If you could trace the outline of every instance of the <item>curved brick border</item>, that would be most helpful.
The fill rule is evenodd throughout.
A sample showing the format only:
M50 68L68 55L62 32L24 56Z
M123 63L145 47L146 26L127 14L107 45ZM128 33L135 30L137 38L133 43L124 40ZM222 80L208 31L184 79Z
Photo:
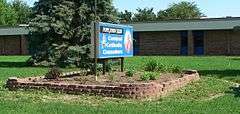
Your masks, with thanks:
M128 83L120 84L120 86L114 86L94 85L85 85L75 84L57 83L45 82L41 82L25 81L32 78L18 79L20 78L9 78L7 82L6 87L10 89L8 90L27 89L47 89L56 92L61 92L71 94L89 94L105 96L110 97L132 98L136 99L154 97L163 96L172 91L174 91L181 88L189 83L200 79L198 72L194 70L189 71L189 70L184 73L183 77L170 81L162 83L150 83L132 84ZM73 73L68 73L71 74Z

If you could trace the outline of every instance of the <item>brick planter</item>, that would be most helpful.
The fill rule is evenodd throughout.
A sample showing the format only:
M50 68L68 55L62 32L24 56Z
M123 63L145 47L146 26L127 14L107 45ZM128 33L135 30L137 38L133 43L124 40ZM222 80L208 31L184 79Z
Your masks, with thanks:
M82 94L99 95L108 97L129 98L139 99L144 98L156 97L163 96L169 93L169 92L177 90L191 82L196 81L200 79L199 74L195 71L189 71L189 70L184 73L183 77L173 80L161 83L136 83L138 84L126 83L121 84L118 86L114 86L96 85L92 85L70 84L63 83L41 82L35 82L31 80L36 78L22 78L24 79L16 78L9 78L7 82L6 87L10 89L8 90L27 89L46 89L50 90L54 92L61 92L71 94ZM41 78L42 77L37 77L37 78Z

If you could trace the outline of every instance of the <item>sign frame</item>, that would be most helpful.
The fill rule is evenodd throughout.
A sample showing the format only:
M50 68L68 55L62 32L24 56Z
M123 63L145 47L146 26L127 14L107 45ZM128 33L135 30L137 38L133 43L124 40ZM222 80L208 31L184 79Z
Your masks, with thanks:
M128 57L132 57L134 56L133 51L133 27L128 25L113 24L109 23L99 22L94 22L91 31L91 42L92 46L91 51L91 58L106 59L123 58ZM110 54L113 53L115 54Z
M127 57L132 57L134 56L133 51L133 27L131 26L126 25L114 24L102 22L94 22L92 23L91 34L91 42L92 48L91 46L90 53L91 51L90 57L94 59L95 73L96 79L97 81L97 64L99 61L99 60L103 62L103 73L105 76L106 68L106 63L107 63L109 59L119 60L120 58L121 72L125 71L124 70L124 58ZM118 46L124 51L129 52L129 53L125 55L107 56L101 56L100 53L101 53L100 51L102 47L99 45L103 45L103 41L101 42L100 42L103 38L103 34L109 34L108 39L112 37L111 34L115 34L116 36L113 38L112 38L114 42L118 42ZM127 38L128 42L126 44L126 40ZM112 46L115 46L113 43ZM127 46L125 45L128 44ZM129 45L130 43L130 47ZM127 35L129 36L126 36ZM117 36L119 37L116 37ZM126 50L123 50L124 49Z

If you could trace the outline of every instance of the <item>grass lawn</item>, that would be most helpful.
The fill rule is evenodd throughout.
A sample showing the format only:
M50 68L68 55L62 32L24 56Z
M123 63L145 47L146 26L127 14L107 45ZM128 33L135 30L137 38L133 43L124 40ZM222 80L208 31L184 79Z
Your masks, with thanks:
M46 91L9 91L3 87L7 78L13 76L23 77L24 76L34 76L41 75L47 72L48 68L32 67L27 67L25 62L29 57L23 56L0 56L0 114L16 113L21 114L29 113L30 114L34 113L53 114L68 114L72 113L81 114L98 114L96 113L105 114L120 114L124 113L135 114L152 114L167 113L171 114L186 113L195 113L220 114L233 113L240 114L240 97L229 88L240 82L240 57L182 57L165 56L157 57L135 57L126 59L126 69L134 67L137 69L141 69L144 63L150 59L157 59L159 63L166 65L178 65L185 69L195 69L199 70L202 77L200 81L191 84L174 93L167 97L154 100L148 100L140 101L123 99L107 98L94 96L80 95L79 96L54 93ZM68 71L73 69L64 69Z

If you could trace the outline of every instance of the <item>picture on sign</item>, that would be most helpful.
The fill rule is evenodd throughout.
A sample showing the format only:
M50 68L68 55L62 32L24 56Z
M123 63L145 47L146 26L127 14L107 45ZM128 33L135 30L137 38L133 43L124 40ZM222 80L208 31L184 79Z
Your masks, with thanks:
M100 23L96 23L95 28L96 26L95 33L95 38L93 34L92 35L92 42L93 46L96 46L96 57L99 58L113 58L128 57L132 57L133 55L133 27L131 26L115 24L106 23L98 22ZM92 53L94 53L94 50L92 50ZM94 29L93 32L94 34Z

